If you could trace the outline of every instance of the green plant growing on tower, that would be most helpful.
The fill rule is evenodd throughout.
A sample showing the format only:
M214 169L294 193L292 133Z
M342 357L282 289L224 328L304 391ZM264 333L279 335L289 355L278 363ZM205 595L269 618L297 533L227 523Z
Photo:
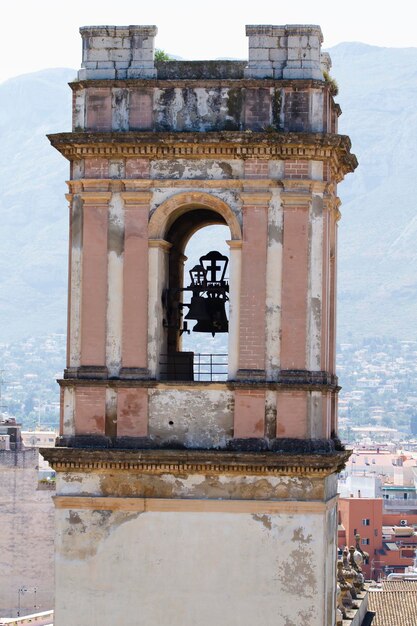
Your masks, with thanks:
M173 60L171 56L163 50L161 49L156 49L155 52L154 58L156 62L166 62L171 61Z
M338 95L339 91L339 89L337 81L332 77L330 75L325 69L323 72L324 81L329 85L331 95L334 96Z

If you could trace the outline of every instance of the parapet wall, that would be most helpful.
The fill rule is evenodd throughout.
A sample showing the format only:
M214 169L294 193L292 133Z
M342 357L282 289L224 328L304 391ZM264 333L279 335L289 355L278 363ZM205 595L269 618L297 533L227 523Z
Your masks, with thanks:
M323 38L320 27L313 25L285 25L281 26L263 25L246 26L246 34L249 39L248 62L236 61L210 62L211 75L207 73L208 67L204 68L205 78L232 78L312 79L323 80L321 61L321 45ZM154 62L155 37L157 33L157 26L90 26L80 28L83 44L82 68L78 74L78 80L157 78L165 78L168 66L164 64L159 66ZM186 62L176 62L176 78L180 77L182 64L187 73L190 64Z

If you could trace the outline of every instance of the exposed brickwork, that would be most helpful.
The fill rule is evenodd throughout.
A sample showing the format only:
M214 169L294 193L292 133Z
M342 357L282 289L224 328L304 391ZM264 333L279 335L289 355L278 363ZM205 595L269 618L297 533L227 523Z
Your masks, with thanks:
M84 174L85 178L108 178L109 174L109 163L108 159L102 158L86 158L84 164L85 162L85 172Z
M330 163L326 162L324 162L323 165L323 180L326 181L326 182L331 180L331 167Z
M112 96L110 88L89 88L87 92L86 124L87 130L104 131L110 131L112 127Z
M244 162L244 174L245 178L254 178L265 179L269 177L268 162L267 160L255 159L249 159Z
M239 369L265 370L265 314L266 280L265 272L267 248L267 206L249 205L244 205L243 216L244 237L242 249L242 269L240 315L240 344Z
M104 435L105 429L106 392L105 387L77 387L75 391L75 435L82 435L92 434L96 435Z
M150 164L149 159L137 158L127 158L126 161L126 178L130 179L139 178L150 178Z
M247 89L245 93L245 101L244 110L245 128L252 130L262 130L271 124L271 95L269 89Z
M250 390L237 390L235 394L234 429L234 437L238 438L263 437L265 433L265 391Z
M309 174L309 162L306 160L293 159L295 160L286 160L284 163L284 177L291 179L297 179L308 178Z

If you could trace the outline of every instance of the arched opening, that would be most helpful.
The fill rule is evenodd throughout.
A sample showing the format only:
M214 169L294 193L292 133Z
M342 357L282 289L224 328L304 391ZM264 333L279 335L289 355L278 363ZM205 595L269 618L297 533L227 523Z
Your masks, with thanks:
M194 380L201 381L219 381L227 379L228 369L228 344L230 317L229 305L230 299L229 285L230 251L227 241L230 236L229 229L223 225L202 227L190 238L185 249L186 262L184 268L184 283L193 283L193 269L201 264L202 253L206 254L216 250L219 256L219 261L214 260L216 277L209 275L208 279L221 277L224 271L223 279L228 288L225 294L214 294L214 312L215 319L210 318L200 300L190 292L184 292L184 301L188 306L183 320L187 323L188 331L182 334L182 351L194 353ZM199 321L194 318L203 317L203 321ZM209 329L212 323L214 328ZM209 268L214 264L210 262Z
M166 240L170 245L168 260L168 282L163 295L164 316L163 323L166 330L166 352L160 355L160 378L165 379L207 381L227 379L227 352L229 324L228 306L229 298L229 249L226 242L230 237L230 231L223 217L214 211L203 208L194 208L181 215L171 226L166 236Z
M151 376L161 380L199 380L218 379L211 376L201 376L201 364L194 367L194 353L205 353L212 354L214 350L228 356L228 363L222 369L229 379L234 377L237 367L239 315L241 226L238 213L216 196L203 192L185 192L173 195L161 204L152 214L149 221L149 258L148 363ZM219 269L223 264L227 264L226 273ZM201 285L202 278L211 284ZM215 253L204 259L210 251ZM231 284L227 286L227 274ZM210 303L203 299L211 297Z

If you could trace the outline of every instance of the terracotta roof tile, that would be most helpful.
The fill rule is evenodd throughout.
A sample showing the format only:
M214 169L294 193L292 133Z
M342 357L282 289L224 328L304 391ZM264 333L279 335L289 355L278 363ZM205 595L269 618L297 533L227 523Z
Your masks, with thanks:
M417 626L417 581L385 581L381 590L369 591L369 610L374 611L376 614L371 626Z

